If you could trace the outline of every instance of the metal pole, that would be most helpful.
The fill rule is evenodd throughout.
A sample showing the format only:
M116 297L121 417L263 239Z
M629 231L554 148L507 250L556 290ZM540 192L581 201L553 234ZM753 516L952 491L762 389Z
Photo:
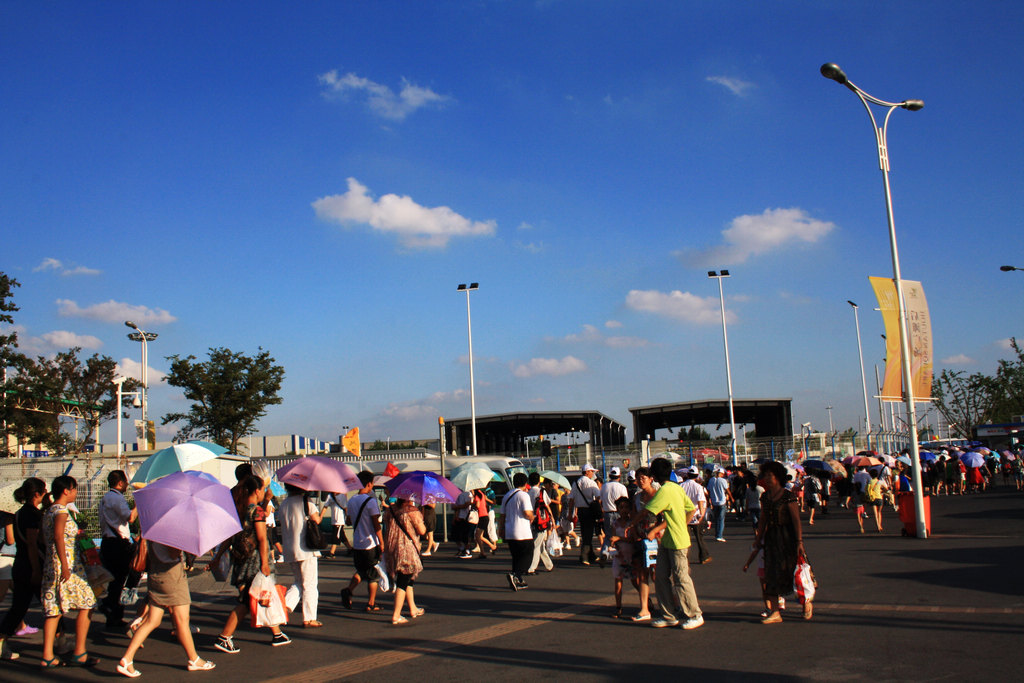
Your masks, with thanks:
M125 470L122 461L122 402L123 378L118 378L122 381L115 381L116 387L116 403L117 415L116 419L117 427L117 439L116 452L118 467Z
M863 396L865 413L865 431L868 440L867 447L869 451L871 448L870 433L871 435L871 425L867 390L860 329L859 324L859 307L853 302L848 300L848 304L852 305L855 315L855 322L857 335L858 351L862 381Z
M915 111L924 107L923 102L916 100L907 100L897 103L883 101L869 95L853 84L836 64L826 64L821 67L821 74L844 85L857 95L868 113L875 131L880 168L882 172L894 282L897 301L904 402L906 406L912 466L912 484L914 496L918 538L927 538L927 530L924 517L924 507L918 441L916 431L916 409L914 395L912 364L913 358L911 353L899 259L889 178L889 161L887 147L887 126L892 112L899 108ZM887 108L883 126L879 128L868 101Z
M465 291L466 295L467 311L468 344L469 352L470 385L471 401L471 420L472 456L478 456L477 443L476 416L475 403L475 389L473 359L472 334L470 300L470 290L478 288L475 282L469 287L461 286Z
M737 458L736 442L736 428L734 414L733 397L733 393L731 381L731 373L724 302L724 292L722 282L722 277L729 277L728 271L724 270L717 273L713 271L709 272L709 276L717 279L720 291L721 315L723 330L723 336L727 377L728 402L731 434L730 444L731 448L732 463L735 467L738 463Z

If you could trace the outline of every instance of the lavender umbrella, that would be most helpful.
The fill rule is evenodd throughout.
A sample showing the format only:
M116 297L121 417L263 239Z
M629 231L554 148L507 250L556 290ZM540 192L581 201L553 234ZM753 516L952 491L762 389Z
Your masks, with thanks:
M401 499L414 499L417 504L455 503L461 492L453 483L437 474L423 471L413 471L399 474L386 483L386 487L393 497Z
M332 493L343 493L360 490L362 486L355 471L350 465L322 456L308 456L296 460L276 470L278 480L283 484L289 484L307 491L320 491Z
M135 492L143 538L201 556L218 544L241 531L241 524L229 489L204 473L185 471L168 475Z

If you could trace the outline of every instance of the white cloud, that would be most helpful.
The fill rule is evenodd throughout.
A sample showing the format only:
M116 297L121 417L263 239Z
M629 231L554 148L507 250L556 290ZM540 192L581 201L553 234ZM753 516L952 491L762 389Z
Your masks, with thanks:
M38 266L33 269L33 272L48 271L53 271L58 272L63 276L89 275L90 276L102 274L101 270L90 268L83 266L78 266L71 268L66 267L60 260L50 257L46 257Z
M452 237L481 236L494 235L496 228L495 221L472 221L456 213L446 206L428 208L418 204L409 197L387 194L376 201L368 195L368 189L354 178L347 178L348 190L345 194L328 196L316 200L312 205L320 219L344 224L351 223L367 224L380 232L396 234L404 246L411 248L444 247Z
M649 345L648 341L637 337L621 336L613 336L607 337L603 334L593 325L585 324L581 333L571 334L564 337L563 341L569 343L598 343L613 348L641 348Z
M140 361L125 357L116 363L116 373L127 377L134 378L140 381L142 380L141 373L142 365ZM147 378L150 390L152 390L153 386L163 381L167 374L150 366L149 365Z
M534 226L526 222L522 222L517 226L517 230L521 230L524 231L529 230L533 230Z
M367 106L376 114L389 120L400 121L418 109L428 106L441 106L451 98L439 94L428 88L416 86L403 78L401 88L397 94L389 87L358 76L351 72L341 76L336 69L318 76L319 83L325 87L324 96L345 96L353 92L365 96Z
M723 86L732 92L735 96L743 97L749 89L755 87L754 83L735 78L722 76L709 76L706 80Z
M58 306L58 314L64 317L79 317L113 323L122 323L130 320L142 326L171 323L178 319L164 309L151 309L145 306L129 304L112 300L82 308L74 300L59 299L55 301Z
M535 243L533 242L529 243L517 242L516 246L520 249L529 253L534 254L542 253L545 249L543 242Z
M942 359L941 362L946 365L969 365L975 363L975 360L964 354L958 354Z
M83 349L99 349L103 344L102 340L94 336L88 335L80 335L69 331L61 330L46 333L41 335L41 339L48 345L55 348L66 349L74 347L80 347Z
M1003 350L1012 350L1012 338L1006 338L995 341L997 347Z
M609 329L617 329L623 326L621 322L613 320L609 320L605 322L605 327Z
M689 292L674 291L667 293L654 290L631 290L627 295L626 304L630 309L652 313L661 316L698 324L713 324L721 321L720 299L716 297L700 297ZM735 314L726 310L726 321L731 323L736 321Z
M715 267L726 266L745 262L748 258L773 251L795 242L812 243L817 242L836 227L834 223L813 219L800 208L776 209L766 209L761 215L742 215L733 219L729 228L722 231L724 244L703 249L686 249L676 253L686 264L698 267Z
M586 370L587 366L583 361L572 356L567 356L561 359L535 358L524 364L513 365L513 375L520 378L526 378L538 375L561 376Z

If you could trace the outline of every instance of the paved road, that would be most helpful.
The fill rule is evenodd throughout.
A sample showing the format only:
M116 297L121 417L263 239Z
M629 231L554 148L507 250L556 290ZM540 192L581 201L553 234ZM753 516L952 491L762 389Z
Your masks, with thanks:
M405 627L391 627L388 599L384 611L373 615L360 611L366 593L358 593L354 611L343 610L336 595L352 570L346 558L321 562L321 630L287 629L295 642L288 647L270 648L266 632L241 628L235 639L243 652L231 656L212 649L212 642L230 605L231 595L206 575L193 580L195 624L202 628L196 643L218 666L215 672L188 674L198 680L321 681L528 680L562 674L586 681L699 676L702 681L823 680L921 681L972 678L980 680L1017 680L1024 662L1021 644L1024 633L1024 495L1001 487L989 494L933 499L933 537L927 540L901 538L897 517L887 511L886 534L859 534L851 512L831 513L805 532L806 545L820 583L814 621L804 622L796 613L780 625L760 625L757 577L740 572L752 538L745 523L730 520L725 543L712 542L713 562L691 568L707 623L699 630L657 629L611 618L611 572L562 559L553 573L532 577L530 589L512 594L503 577L509 559L456 560L450 551L426 559L426 569L417 587L417 598L428 614ZM165 623L135 659L145 681L178 681L184 673L184 657ZM97 671L61 670L60 679L85 681L111 677L127 638L105 636L97 623L90 646L104 660ZM0 680L38 681L39 636L16 644L24 656L16 662L0 662ZM626 598L627 614L636 608L635 593Z

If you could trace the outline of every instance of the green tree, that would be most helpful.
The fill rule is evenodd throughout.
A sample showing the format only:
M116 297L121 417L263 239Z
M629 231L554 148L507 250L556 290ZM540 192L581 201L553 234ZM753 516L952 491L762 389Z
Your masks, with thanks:
M697 441L711 441L712 439L709 433L702 426L692 426L684 435L680 429L680 440Z
M992 414L996 385L995 379L981 373L967 375L962 371L943 370L941 374L933 379L932 395L935 407L960 438L970 438L972 426L988 422Z
M1017 357L1011 360L1000 360L994 380L992 402L993 400L992 412L990 417L992 422L1000 423L1011 422L1016 417L1024 414L1024 351L1015 338L1010 338L1011 348Z
M182 388L186 399L193 402L187 413L169 413L162 418L162 425L182 422L175 439L204 438L227 448L232 452L238 452L240 439L255 433L258 421L265 415L268 407L282 402L279 393L285 373L283 367L275 364L275 359L261 347L259 353L252 357L224 348L210 348L206 362L197 362L195 356L181 357L174 355L166 357L171 363L170 371L165 380L169 385Z
M12 298L14 288L19 287L19 282L0 271L0 325L4 326L0 331L0 371L3 383L3 394L0 398L0 427L3 431L3 441L0 445L0 453L6 455L8 450L8 443L9 423L13 417L11 408L12 404L7 395L8 385L8 368L19 368L24 361L24 357L18 350L17 331L7 326L13 326L14 319L12 314L20 310Z

